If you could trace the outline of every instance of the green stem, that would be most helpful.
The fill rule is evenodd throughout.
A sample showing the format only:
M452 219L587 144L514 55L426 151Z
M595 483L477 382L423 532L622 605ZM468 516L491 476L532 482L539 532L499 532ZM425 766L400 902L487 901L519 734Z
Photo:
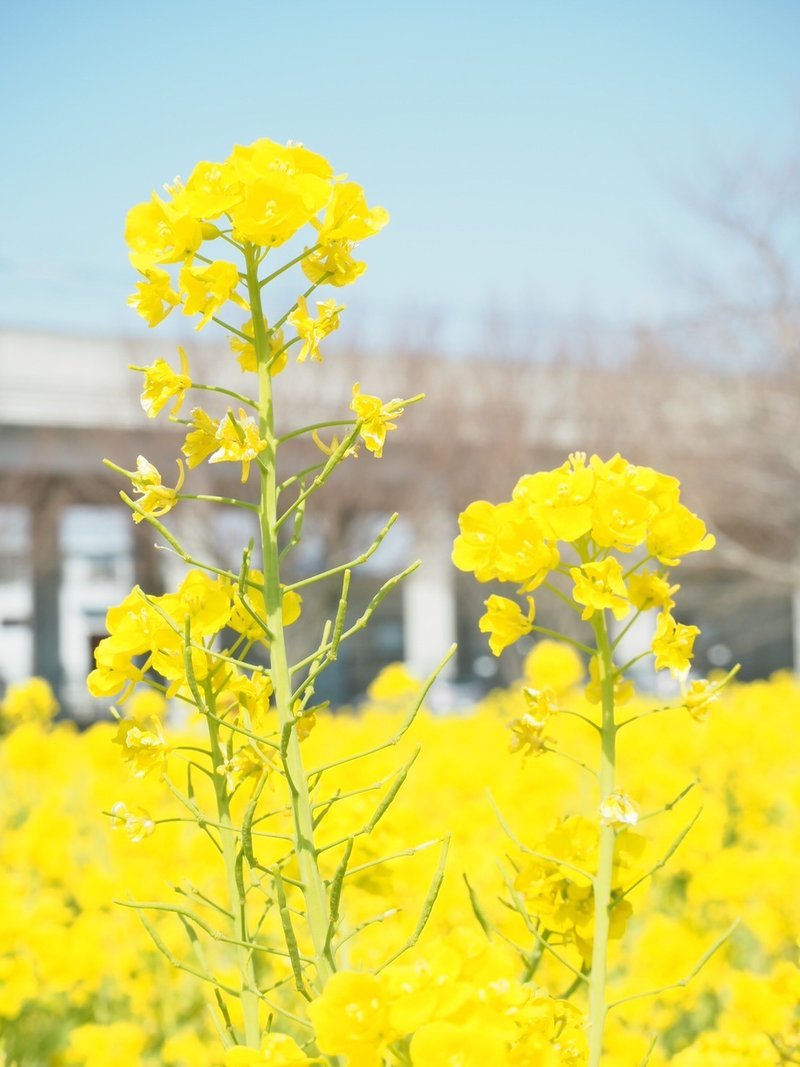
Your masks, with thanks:
M260 287L254 249L248 245L246 252L248 294L250 299L258 370L260 436L269 443L269 459L261 473L260 526L264 581L263 593L268 627L272 636L270 648L271 670L275 703L284 740L282 754L291 800L293 841L306 908L306 920L314 950L316 973L314 984L319 992L335 970L332 951L328 941L328 902L325 884L319 868L314 838L313 812L294 719L292 703L292 679L287 656L282 614L282 591L280 579L280 550L278 545L276 444L271 377L269 373L269 340L265 329Z
M589 1054L588 1067L599 1067L602 1058L604 1028L608 1008L606 997L607 957L612 896L612 885L615 832L613 825L600 825L598 868L593 880L594 892L594 923L592 961L589 983ZM615 789L616 727L614 713L614 668L611 645L604 612L596 611L592 617L601 675L602 707L601 752L599 776L599 795L601 804Z
M317 430L346 426L353 426L356 420L352 419L346 419L344 420L333 420L320 422L299 428L284 435L278 439L278 445L287 441L313 432Z
M246 913L246 901L240 889L240 879L237 873L238 832L231 819L230 804L224 775L214 774L214 781L220 830L220 837L231 911L234 916L234 926L236 949L241 977L240 999L243 1011L245 1047L259 1049L261 1036L258 1010L259 998L253 963L252 952L245 947L249 942ZM219 739L219 726L213 717L207 715L206 720L214 765L219 766L225 761ZM210 691L205 698L210 702Z
M210 391L233 398L253 408L257 408L257 402L249 397L236 391L216 385L202 384L196 382L192 382L191 389Z
M543 634L554 639L568 644L582 651L588 655L592 655L594 650L588 646L560 632L537 625L533 625L532 630L534 632Z
M178 498L182 500L197 500L228 505L254 511L258 510L254 504L234 498L215 495L201 494L189 494L179 493Z
M285 272L321 247L319 243L306 249L272 273L264 278L258 283L261 289Z

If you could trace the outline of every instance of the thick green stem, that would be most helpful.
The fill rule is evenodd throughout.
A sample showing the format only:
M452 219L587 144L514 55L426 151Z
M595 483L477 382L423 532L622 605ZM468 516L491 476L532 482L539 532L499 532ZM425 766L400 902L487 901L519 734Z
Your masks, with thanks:
M278 494L276 453L277 445L274 420L272 386L268 365L270 353L261 300L261 290L254 251L246 249L248 295L250 299L258 368L259 400L258 416L260 436L269 444L261 474L260 520L264 582L263 591L267 625L270 632L270 671L274 689L274 698L284 741L282 750L292 809L293 842L300 873L306 912L306 920L314 951L317 991L321 990L335 969L332 952L328 937L329 921L327 892L319 867L315 844L312 807L296 729L292 704L292 677L288 662L283 624L277 508Z
M592 961L589 983L589 1067L599 1067L602 1058L604 1027L608 1008L606 996L607 955L610 920L615 834L614 825L600 825L598 868L593 881L594 891L594 923ZM594 613L592 621L598 653L602 698L601 753L599 773L599 798L601 803L614 792L615 783L616 743L617 728L614 716L614 669L611 646L604 611Z

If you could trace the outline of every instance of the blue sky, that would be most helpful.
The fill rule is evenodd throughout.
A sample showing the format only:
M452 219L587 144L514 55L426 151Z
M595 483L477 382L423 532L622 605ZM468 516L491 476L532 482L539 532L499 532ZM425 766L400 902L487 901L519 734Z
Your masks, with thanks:
M174 176L260 136L304 142L364 185L370 200L390 209L392 225L363 249L371 269L346 296L351 329L385 341L441 312L457 344L466 344L491 306L514 318L558 318L590 313L613 323L671 315L685 296L664 265L672 253L703 263L721 255L714 238L679 202L678 187L709 185L718 161L749 151L780 156L800 131L800 4L795 0L670 0L666 2L536 2L275 3L240 0L228 13L206 0L100 5L94 0L7 5L1 18L4 164L0 171L3 214L0 242L0 324L101 332L144 331L124 302L133 282L121 235L126 210Z

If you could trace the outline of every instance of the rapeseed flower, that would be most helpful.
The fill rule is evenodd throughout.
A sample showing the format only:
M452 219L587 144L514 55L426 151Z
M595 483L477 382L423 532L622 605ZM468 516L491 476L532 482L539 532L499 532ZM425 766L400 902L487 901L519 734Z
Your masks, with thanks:
M191 388L192 383L189 374L188 361L184 347L179 347L181 373L176 373L164 359L158 359L148 367L132 367L132 369L145 371L144 390L141 395L141 404L147 416L153 419L175 397L175 402L170 414L175 416L181 407L186 391Z
M489 648L495 656L499 656L505 648L514 643L521 637L531 632L535 616L535 605L532 597L528 597L528 612L525 616L517 603L499 595L492 595L484 602L487 610L479 621L479 630L489 634Z
M139 495L133 515L134 522L138 524L147 516L159 518L171 511L177 502L179 491L183 484L185 475L183 465L180 460L177 461L179 472L178 481L173 489L162 484L162 476L154 465L140 455L137 459L137 472L131 475L133 490Z
M308 357L318 362L323 362L318 346L322 340L338 328L340 315L344 309L344 305L339 305L332 299L317 303L317 316L315 320L309 313L305 297L301 296L297 301L297 308L288 318L288 322L292 325L303 342L297 361L304 362Z
M397 429L396 424L392 421L405 411L400 400L394 399L385 404L376 396L361 393L360 383L354 383L351 406L361 424L360 435L369 451L377 458L381 458L387 433Z
M209 463L228 462L242 462L241 483L247 482L251 464L268 446L266 441L260 436L259 427L254 418L246 415L244 409L240 407L238 417L234 417L230 408L227 417L218 422L215 434L217 449L209 455ZM185 446L189 446L189 436ZM198 453L193 451L193 458Z

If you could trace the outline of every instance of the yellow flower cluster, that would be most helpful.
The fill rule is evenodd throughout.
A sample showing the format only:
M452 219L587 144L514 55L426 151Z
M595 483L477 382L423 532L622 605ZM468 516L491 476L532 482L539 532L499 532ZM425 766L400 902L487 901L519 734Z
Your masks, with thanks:
M380 231L389 219L383 207L368 208L362 187L335 175L330 162L300 145L283 146L266 138L245 146L236 146L226 161L198 163L185 183L178 180L167 191L167 200L154 193L149 201L134 206L126 217L125 234L132 263L143 277L129 303L154 327L181 304L186 315L200 315L199 330L230 301L246 308L248 304L239 290L242 279L236 263L199 254L204 242L247 244L266 250L286 244L308 224L316 230L314 243L308 247L301 266L311 282L343 286L354 282L366 266L352 257L356 244ZM182 264L175 282L165 267Z
M239 636L235 647L269 644L269 635L257 618L264 616L264 575L253 569L242 592L231 582L196 569L189 572L175 592L151 597L136 586L120 604L109 609L106 619L107 636L98 643L94 653L96 665L86 682L93 696L126 698L137 683L150 684L170 696L189 696L190 684L198 682L210 685L216 702L223 705L249 704L254 722L266 711L272 689L269 674L255 668L248 676L211 650L215 638L227 627ZM163 747L154 740L142 740L152 734L126 722L123 743L127 750L152 752ZM283 593L283 621L288 627L300 617L301 597L293 590ZM185 656L185 636L190 636L190 657ZM187 658L191 665L191 677L187 676Z
M271 912L259 931L258 980L268 992L261 1016L274 1022L262 1049L225 1050L209 1024L202 984L162 959L134 909L111 903L165 899L165 882L175 886L174 905L193 908L213 930L225 921L207 901L224 899L225 887L214 845L155 774L132 775L113 741L120 728L103 723L81 733L69 726L22 721L0 742L0 862L5 873L0 938L0 1046L18 1067L119 1063L121 1067L239 1067L243 1064L325 1064L331 1054L352 1065L432 1067L436 1063L579 1066L585 1062L584 995L579 979L527 932L520 912L507 906L520 894L546 917L547 940L578 973L585 961L588 907L583 870L593 872L597 834L596 799L579 765L566 761L508 762L508 726L531 711L523 687L591 717L597 711L582 692L579 660L562 647L540 643L526 662L523 682L490 695L468 715L420 717L404 740L404 753L422 750L391 812L353 846L344 927L352 935L339 961L341 973L310 1006L293 989L288 962L266 950L282 945L278 918ZM619 775L643 813L635 831L621 827L613 885L626 896L614 908L619 938L611 943L610 994L612 1001L682 981L729 921L740 918L740 929L687 986L630 1003L610 1016L603 1067L629 1067L644 1060L652 1035L658 1035L650 1066L780 1067L779 1047L796 1056L798 1044L800 881L797 817L800 794L791 737L800 711L800 687L789 676L776 676L771 682L727 686L698 722L688 698L622 734ZM372 812L398 756L382 749L366 760L329 770L319 797L321 857L331 879L340 861L343 835ZM412 684L397 666L376 682L371 703L359 716L317 714L318 727L304 743L310 767L334 763L358 746L376 747L399 728L398 700ZM147 733L163 740L177 780L200 735L159 721L164 704L153 692L141 692L125 706L143 751ZM270 817L253 825L253 844L264 867L283 854L289 825L286 784L275 774L265 796ZM373 974L403 944L416 922L436 861L431 842L452 834L448 871L424 936L417 947ZM226 686L225 720L240 724L267 704L268 679L257 674ZM176 914L149 912L148 924L176 958L197 969L193 946ZM559 748L589 760L594 741L576 717L551 715L547 727ZM211 939L208 950L223 984L234 982L230 945ZM212 822L207 776L194 774L194 803ZM486 798L487 787L520 841L513 846ZM654 702L632 693L625 714L652 713ZM669 862L652 880L639 881L681 838ZM234 1000L223 991L235 1026L241 1025ZM497 858L509 855L505 878L498 873ZM475 918L476 908L491 933L485 936ZM665 797L683 799L663 811Z
M445 939L432 940L408 962L392 965L378 975L348 971L337 972L309 1010L319 1049L326 1054L347 1056L349 1065L369 1065L396 1060L406 1049L414 1066L455 1063L468 1067L483 1067L487 1064L519 1064L542 1063L557 1067L585 1063L586 1041L581 1012L567 1001L555 999L518 978L512 956L478 934L463 928L452 931Z
M553 945L574 945L587 964L591 962L594 915L594 900L592 877L596 875L599 838L599 821L583 816L572 816L560 821L531 851L534 857L527 861L515 879L515 888L523 895L530 913L539 919L542 936L547 936ZM617 835L612 884L620 898L612 905L610 937L620 939L632 912L631 902L621 898L624 887L642 872L637 862L644 850L647 841L641 835L625 830Z
M681 502L678 479L630 463L618 454L608 461L576 452L558 469L524 476L516 483L511 500L497 505L476 500L459 516L460 532L453 549L453 562L459 569L473 573L479 582L497 580L515 584L526 594L559 575L572 582L569 595L585 622L600 612L610 611L617 620L653 608L660 609L652 648L656 669L668 669L678 677L687 673L698 628L678 623L671 614L676 586L669 585L665 568L678 565L683 555L712 548L715 540L706 530L704 523ZM486 600L487 611L480 621L481 630L488 633L490 648L495 655L534 630L534 602L529 596L527 613L508 597L493 595ZM625 571L615 553L634 554ZM559 543L572 553L574 564L563 560Z
M0 702L0 730L11 728L25 722L49 723L58 713L59 707L49 683L43 678L33 677L24 682L9 685L4 697Z

